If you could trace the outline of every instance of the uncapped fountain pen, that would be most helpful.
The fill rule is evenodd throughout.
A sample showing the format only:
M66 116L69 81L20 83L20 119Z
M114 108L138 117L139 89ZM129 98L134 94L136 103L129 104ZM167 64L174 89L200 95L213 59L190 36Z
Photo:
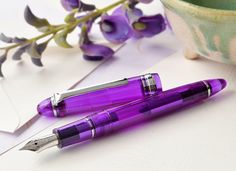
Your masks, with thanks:
M100 111L105 109L123 104L132 101L143 98L146 96L161 92L162 91L162 87L159 75L156 73L152 73L139 76L124 79L104 84L86 88L82 89L74 89L56 93L51 97L44 100L39 104L37 109L39 114L45 116L56 117L60 117L87 112L94 112L100 110Z
M208 98L214 95L226 87L226 81L222 79L214 79L212 80L202 81L186 85L159 93L139 100L133 101L118 107L113 108L85 117L85 118L53 130L53 134L48 136L44 138L33 140L28 142L21 150L40 151L53 146L58 146L59 148L63 148L67 146L82 142L98 137L100 137L107 134L125 127L139 123L151 118L157 117L164 114L168 111L178 109L184 106L198 102Z

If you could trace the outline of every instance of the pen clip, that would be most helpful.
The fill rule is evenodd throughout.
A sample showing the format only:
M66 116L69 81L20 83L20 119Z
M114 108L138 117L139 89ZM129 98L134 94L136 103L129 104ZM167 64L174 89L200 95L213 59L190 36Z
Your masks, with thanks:
M122 79L124 80L120 80L112 82L99 85L91 87L80 89L75 89L69 90L62 92L56 93L51 97L51 101L53 106L57 106L59 103L67 98L68 98L90 92L100 90L107 88L116 87L128 84L128 79Z

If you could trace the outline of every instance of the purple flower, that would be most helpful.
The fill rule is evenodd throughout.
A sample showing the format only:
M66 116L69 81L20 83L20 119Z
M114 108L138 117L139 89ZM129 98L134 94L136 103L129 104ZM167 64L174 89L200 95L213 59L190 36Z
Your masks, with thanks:
M151 37L165 30L166 26L165 20L161 14L159 14L151 16L144 16L142 10L139 9L134 6L132 7L122 6L118 8L113 12L113 15L117 15L124 16L132 29L133 33L132 36L136 38L149 37ZM152 2L150 1L144 1L147 2Z
M104 37L109 41L113 43L122 43L124 42L131 37L133 32L129 24L124 16L120 15L110 15L112 16L106 15L102 16L102 19L100 23L100 28L102 32Z
M106 59L112 57L114 55L114 51L110 48L106 46L97 44L95 44L91 42L92 43L86 44L84 44L80 46L81 50L83 51L84 55L83 55L85 59L90 60L96 61L101 60L105 58Z
M79 0L61 0L61 3L64 8L68 11L70 11L77 8L80 8L81 4L81 1Z
M161 14L156 14L158 15L149 16L145 16L141 17L136 21L132 23L133 28L137 34L138 34L144 37L151 37L160 33L165 30L166 26L165 20Z
M144 15L143 14L142 10L139 9L134 7L135 8L128 8L124 6L121 6L115 10L114 11L112 14L113 15L120 15L124 17L127 21L129 23L131 23L136 20L140 17Z
M81 51L82 50L84 58L88 60L91 60L96 61L101 60L105 58L109 58L113 56L115 52L110 48L106 46L98 44L93 43L89 38L88 33L88 29L86 24L84 24L81 29L80 42L79 41L80 47Z
M91 11L97 8L93 5L88 4L84 3L80 0L61 0L61 3L64 8L68 11L72 11L74 9L79 9L79 11Z
M137 34L134 30L133 32L132 24L133 22L138 20L142 15L143 17L143 13L142 10L139 9L135 7L131 8L129 8L126 6L121 6L115 10L112 15L119 15L124 17L129 24L129 25L131 28L133 33L132 37L139 38L143 37L139 34Z

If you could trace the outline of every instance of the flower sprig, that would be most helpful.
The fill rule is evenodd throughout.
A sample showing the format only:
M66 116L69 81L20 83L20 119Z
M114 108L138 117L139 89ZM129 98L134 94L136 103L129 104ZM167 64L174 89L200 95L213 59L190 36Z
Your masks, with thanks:
M8 45L8 46L0 48L0 51L4 51L0 57L0 76L3 76L2 69L2 65L7 59L9 53L12 49L16 49L12 56L12 60L21 60L23 54L27 53L31 57L32 63L39 67L43 66L42 60L42 55L51 41L54 40L57 45L64 48L73 48L67 40L67 36L77 28L81 29L79 39L79 46L84 55L83 55L86 60L100 60L104 58L109 58L114 55L114 51L110 48L106 46L94 43L89 37L93 25L98 18L100 19L99 23L100 29L105 39L112 43L120 44L133 37L138 38L147 37L151 37L165 30L166 24L162 15L160 14L149 16L145 16L141 10L135 6L139 3L149 3L153 0L120 0L102 9L97 9L95 5L91 4L87 4L79 0L61 0L62 6L69 12L64 21L65 23L58 25L53 25L46 19L35 16L28 5L25 9L24 14L25 21L30 25L36 28L41 34L35 37L29 39L25 38L13 37L6 36L4 33L0 34L0 40ZM108 11L116 8L111 15L108 15ZM42 38L44 41L39 43Z

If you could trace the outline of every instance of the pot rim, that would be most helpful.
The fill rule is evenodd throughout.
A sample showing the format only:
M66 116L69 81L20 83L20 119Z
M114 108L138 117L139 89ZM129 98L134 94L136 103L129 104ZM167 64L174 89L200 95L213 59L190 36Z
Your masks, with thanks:
M218 9L201 6L194 4L181 0L161 0L161 1L166 8L171 7L173 9L180 9L188 12L189 13L196 14L209 17L210 18L212 18L217 19L214 17L219 16L230 17L234 16L235 18L236 14L236 10L228 10Z

